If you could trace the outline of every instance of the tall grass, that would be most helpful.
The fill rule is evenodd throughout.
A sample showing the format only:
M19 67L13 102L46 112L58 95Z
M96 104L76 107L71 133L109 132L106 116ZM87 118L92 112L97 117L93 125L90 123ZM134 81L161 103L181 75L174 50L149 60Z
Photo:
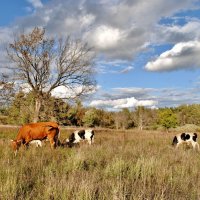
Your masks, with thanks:
M9 139L13 138L16 133L15 129L6 130L0 129L0 138L6 138L0 145L0 199L10 200L14 199L19 200L33 199L44 200L54 199L73 200L94 200L98 199L107 200L125 200L131 199L135 200L152 199L162 200L160 199L180 200L185 199L190 200L195 199L200 199L200 153L196 152L191 149L182 149L176 150L171 147L173 135L169 134L149 131L145 132L131 131L109 131L97 130L95 137L95 144L91 146L83 144L78 148L59 148L51 151L49 145L39 148L31 148L27 150L21 148L16 158L9 146ZM65 139L71 130L61 130L61 139Z

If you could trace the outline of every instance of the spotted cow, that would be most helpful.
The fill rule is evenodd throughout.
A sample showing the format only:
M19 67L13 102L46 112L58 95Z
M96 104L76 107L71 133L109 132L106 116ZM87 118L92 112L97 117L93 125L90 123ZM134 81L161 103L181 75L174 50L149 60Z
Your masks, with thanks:
M71 147L75 145L80 143L82 141L86 141L91 145L93 142L94 144L94 130L90 129L85 129L87 130L77 130L72 133L69 137L70 138L66 139L66 145L67 143L69 147Z
M197 133L182 133L177 135L176 135L173 140L172 145L176 147L177 149L181 144L185 144L184 143L189 145L191 144L194 150L195 149L197 148L199 151L199 145L197 141Z

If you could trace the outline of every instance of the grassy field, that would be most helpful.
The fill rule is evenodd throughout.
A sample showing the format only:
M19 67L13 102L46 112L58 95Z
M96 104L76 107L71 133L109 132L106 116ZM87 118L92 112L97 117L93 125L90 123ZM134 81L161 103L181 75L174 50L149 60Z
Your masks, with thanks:
M51 151L49 145L39 148L32 147L27 150L21 148L17 157L14 157L9 145L9 139L13 139L17 132L17 128L0 128L0 200L25 200L29 199L38 200L94 200L98 199L103 200L124 200L128 199L139 200L149 199L165 200L187 200L200 199L200 153L196 152L191 149L183 148L176 150L171 147L172 138L174 134L161 132L149 131L116 131L96 130L95 142L94 146L82 145L78 148L59 148ZM62 130L61 131L61 139L66 138L72 130Z

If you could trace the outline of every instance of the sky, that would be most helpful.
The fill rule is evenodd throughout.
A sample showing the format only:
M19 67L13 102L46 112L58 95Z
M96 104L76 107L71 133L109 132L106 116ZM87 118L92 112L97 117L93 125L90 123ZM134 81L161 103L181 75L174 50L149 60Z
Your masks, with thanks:
M168 107L175 107L184 104L200 103L200 0L183 0L179 1L171 0L153 0L149 1L145 0L16 0L1 0L0 13L0 66L2 71L7 62L5 48L8 44L13 41L13 34L19 30L32 30L34 26L44 27L49 35L55 35L64 36L73 35L80 38L94 48L96 56L95 68L97 84L96 89L85 102L85 105L92 106L109 110L119 110L123 108L128 108L131 110L138 106L143 106L151 108ZM66 92L63 89L58 92Z

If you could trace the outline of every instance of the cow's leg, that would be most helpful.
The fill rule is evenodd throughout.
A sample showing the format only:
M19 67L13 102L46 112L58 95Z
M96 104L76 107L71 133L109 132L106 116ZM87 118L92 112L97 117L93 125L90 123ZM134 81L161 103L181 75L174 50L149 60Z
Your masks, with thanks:
M54 136L55 146L57 147L59 143L59 134L57 134Z
M92 134L90 138L91 140L91 144L94 143L94 132L92 130Z
M200 149L198 142L196 142L196 145L198 152Z
M199 150L199 144L196 142L192 141L191 143L193 147L193 149L195 149Z
M89 139L88 140L89 145L93 144L92 143L92 139L91 138Z
M50 130L48 136L47 136L50 142L51 148L54 149L56 148L58 142L59 134L59 129L52 129L54 130Z
M94 137L91 138L91 143L94 143Z
M181 143L182 142L178 142L176 145L176 149L178 149Z
M29 144L31 140L30 138L26 138L24 145L26 148L27 150L29 148Z
M29 146L29 142L32 141L32 136L31 138L30 132L28 132L24 141L23 140L24 145L26 148L27 150Z
M56 143L54 137L48 137L50 144L51 148L54 149L56 148Z
M60 144L59 137L60 139L60 133L59 129L55 129L53 133L55 145L55 147L59 146Z
M27 150L29 148L29 144L30 140L28 141L26 141L24 145Z

